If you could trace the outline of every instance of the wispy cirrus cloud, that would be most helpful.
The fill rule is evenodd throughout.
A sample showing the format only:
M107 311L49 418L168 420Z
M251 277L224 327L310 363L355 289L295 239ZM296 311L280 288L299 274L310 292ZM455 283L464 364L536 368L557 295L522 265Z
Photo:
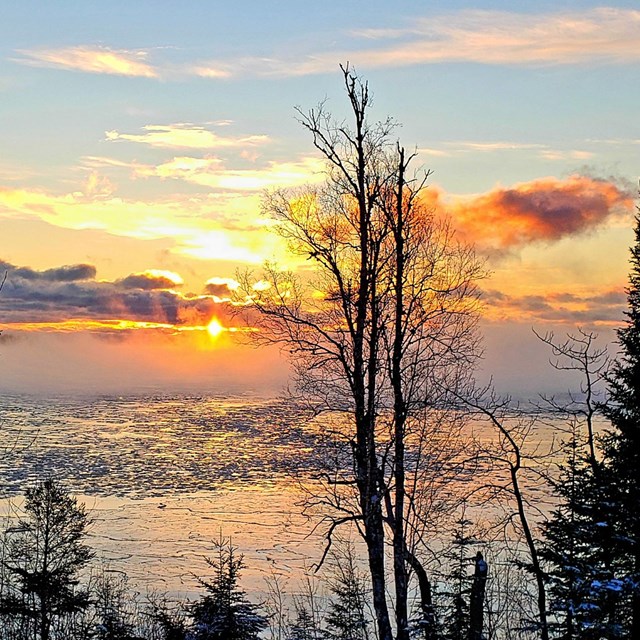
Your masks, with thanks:
M147 62L148 52L143 50L135 50L113 49L101 46L76 46L56 49L44 49L18 50L19 57L15 58L16 62L32 66L63 69L88 73L118 75L123 76L153 78L159 77L158 70Z
M376 42L403 41L377 52L371 64L384 65L384 56L388 56L386 66L433 62L464 61L491 64L575 64L593 61L629 63L640 60L640 45L637 34L640 24L640 11L636 10L608 7L603 7L575 12L541 13L535 14L497 11L469 10L432 19L422 18L402 29L358 29L354 34Z
M455 148L460 151L483 152L495 152L521 150L535 150L546 149L546 145L538 143L527 143L511 141L458 141L446 142L446 146Z
M588 151L575 149L566 151L562 150L548 149L540 152L541 157L547 160L555 161L578 160L591 160L595 155L595 153Z
M640 40L637 36L640 26L640 10L602 7L577 12L531 13L477 10L468 10L427 18L414 18L403 28L355 29L346 35L355 40L351 47L329 51L321 51L289 58L273 57L246 57L233 60L214 59L193 64L187 71L200 77L218 78L246 75L271 76L298 76L334 72L339 61L348 61L359 69L386 68L454 62L463 62L494 65L521 66L570 65L591 63L628 64L640 61Z
M334 73L339 62L348 61L360 69L385 68L457 62L514 66L531 66L593 64L632 64L640 61L640 10L611 7L600 7L574 12L534 13L482 10L466 10L430 17L415 17L399 27L354 29L341 34L340 41L350 43L340 48L304 52L299 50L292 56L244 56L226 59L213 58L182 62L165 61L156 65L149 63L149 51L138 49L114 49L106 46L80 45L60 48L20 49L13 61L23 64L92 73L164 79L192 76L221 80L239 76L279 77Z
M238 147L253 146L268 143L271 139L266 135L255 135L240 137L221 136L206 127L189 123L177 123L165 125L148 125L143 127L143 133L135 134L118 132L114 130L106 132L106 140L111 141L126 141L144 144L154 147L163 148L210 149L228 147Z
M456 155L473 154L507 153L514 152L526 153L545 160L557 161L576 160L588 160L596 156L595 152L582 149L555 149L544 143L524 142L503 140L499 141L447 141L440 143L440 148L419 148L418 152L426 156L452 157Z
M271 187L293 187L325 179L325 165L320 159L313 157L304 157L296 161L284 162L270 161L264 167L247 169L231 169L226 167L221 159L214 157L199 158L186 156L182 156L158 165L138 165L134 167L135 175L142 177L158 177L166 179L178 179L209 188L236 191L259 191Z

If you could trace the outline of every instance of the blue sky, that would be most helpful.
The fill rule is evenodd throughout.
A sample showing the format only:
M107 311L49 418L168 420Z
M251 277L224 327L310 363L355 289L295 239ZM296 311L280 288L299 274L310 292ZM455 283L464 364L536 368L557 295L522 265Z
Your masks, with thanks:
M508 325L513 344L532 351L530 326L570 331L580 324L609 337L621 317L638 172L640 81L640 12L634 2L493 2L329 2L304 5L292 2L98 2L2 3L0 11L0 211L3 226L0 253L10 275L0 303L6 333L23 337L4 353L18 380L43 379L35 342L76 341L66 350L80 361L85 344L117 370L120 352L98 337L116 332L132 346L163 338L155 353L169 363L186 348L203 385L210 379L210 353L173 343L169 333L185 326L204 326L214 316L225 321L225 310L210 296L210 280L232 279L237 268L273 257L287 260L260 216L260 195L264 187L293 186L321 179L319 159L295 118L294 105L307 109L326 97L336 116L347 115L338 65L350 61L369 82L374 94L374 117L393 116L401 125L397 135L433 173L430 186L434 205L451 216L463 239L476 242L494 275L486 284L488 362L500 371L506 365L491 338ZM73 264L91 265L94 276L72 283L86 294L80 308L48 276L35 278L50 303L34 310L34 293L14 274L42 273ZM125 304L122 290L130 274L148 274L149 309L170 297L180 313L143 316ZM147 366L130 374L160 385L172 384L171 371L150 373ZM121 306L93 308L88 301L97 290ZM119 378L104 367L94 383ZM157 280L158 271L170 274L168 282ZM65 384L76 384L71 370Z

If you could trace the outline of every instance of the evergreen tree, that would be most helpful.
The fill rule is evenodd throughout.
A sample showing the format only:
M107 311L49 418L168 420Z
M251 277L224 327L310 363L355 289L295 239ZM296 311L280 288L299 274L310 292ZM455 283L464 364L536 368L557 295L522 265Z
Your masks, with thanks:
M86 610L90 603L88 590L79 586L79 574L89 561L93 554L84 541L89 520L84 507L59 484L52 479L47 479L26 490L22 514L17 524L6 531L7 547L4 563L9 578L0 595L0 612L9 618L14 626L18 625L23 632L29 629L29 637L47 640L52 637L52 630L64 619Z
M443 618L443 625L445 629L444 638L448 640L466 640L469 633L469 606L468 599L470 591L468 571L469 561L467 548L476 541L468 532L468 527L472 524L470 520L466 519L463 511L461 518L455 523L459 526L455 530L451 548L443 555L450 563L449 573L445 578L447 586L444 596L447 596L448 601Z
M604 413L611 423L612 429L604 439L605 464L609 467L612 480L611 495L621 518L621 527L616 531L619 559L625 570L620 575L623 591L629 593L627 607L620 615L620 621L628 633L625 637L640 638L640 213L636 215L635 242L631 249L631 260L630 281L627 291L628 304L626 324L618 330L617 335L620 348L620 353L607 378L610 400L604 408Z
M367 591L365 579L357 569L355 551L351 544L347 544L340 556L334 556L333 574L328 581L332 596L326 619L328 629L327 637L334 640L368 640L369 636L368 628L369 624L366 614L366 605Z
M627 290L628 299L627 322L617 333L621 352L607 377L609 401L600 408L612 425L601 441L602 455L600 462L591 456L580 455L574 438L568 464L560 481L555 486L556 494L562 499L560 505L544 528L546 542L545 557L549 563L549 577L553 611L556 617L553 633L564 640L593 638L622 639L640 638L640 216L636 216L635 243L631 250L630 284Z
M151 596L146 613L146 617L150 624L145 636L154 640L187 640L188 633L185 607L174 603L169 603L165 597Z
M324 633L319 629L312 615L306 607L302 605L296 607L296 619L294 623L291 627L288 636L288 640L323 640L325 637Z
M543 528L545 542L541 555L547 562L551 612L550 628L554 637L564 640L606 638L610 639L627 637L619 622L622 584L618 577L621 569L617 552L617 537L615 533L619 526L617 510L610 496L609 470L583 453L574 434L569 447L569 458L560 478L554 485L554 491L560 499L559 505Z
M311 574L306 573L301 585L301 591L293 597L295 620L288 630L287 640L327 640L327 635L323 627L325 615L326 599L319 594L319 583Z
M131 593L128 586L128 578L124 575L110 574L105 570L96 580L92 592L93 605L97 618L94 634L98 640L138 640L139 636L135 633L136 619L138 612L135 594Z
M230 539L221 538L215 544L216 555L212 558L206 558L206 562L213 570L214 574L211 581L199 580L208 593L192 606L191 614L193 621L193 639L198 640L257 640L261 631L266 627L266 620L258 611L257 606L249 602L244 591L239 588L238 583L239 576L244 564L242 555L237 555L237 550L231 543Z
M449 562L449 571L445 578L446 587L443 594L446 598L446 603L443 607L443 612L440 636L445 640L478 640L482 639L483 614L487 569L487 565L480 551L473 556L469 554L469 546L478 545L478 539L469 528L473 523L465 517L465 508L463 507L461 516L457 523L450 549L443 555ZM470 575L469 569L473 562L475 569L474 575Z

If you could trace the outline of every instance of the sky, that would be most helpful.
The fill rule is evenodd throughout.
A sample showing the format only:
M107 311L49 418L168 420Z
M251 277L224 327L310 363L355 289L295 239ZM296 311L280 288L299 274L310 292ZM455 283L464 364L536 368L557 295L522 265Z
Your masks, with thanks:
M483 281L485 356L479 376L494 379L499 391L517 393L570 383L550 377L546 352L532 333L594 331L607 344L624 318L628 261L637 191L640 142L640 13L635 2L383 2L377 0L302 4L288 1L81 1L0 3L0 269L8 274L0 295L0 392L117 393L146 391L273 392L287 383L287 364L276 348L258 350L237 340L227 301L237 271L273 260L295 267L260 210L263 190L322 182L322 162L296 118L295 106L307 110L323 99L338 119L348 115L338 64L348 62L368 81L374 96L373 119L395 118L401 143L418 152L418 163L432 171L426 195L434 209L450 217L459 239L474 243L492 275Z

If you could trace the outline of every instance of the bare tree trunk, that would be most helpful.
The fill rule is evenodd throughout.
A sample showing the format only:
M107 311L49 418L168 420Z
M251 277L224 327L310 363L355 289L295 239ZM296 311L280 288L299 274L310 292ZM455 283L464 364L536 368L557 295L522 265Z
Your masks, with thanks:
M478 552L475 561L475 568L470 597L470 617L469 640L482 640L483 636L484 605L486 584L488 569L488 565L484 560L481 552Z
M407 599L408 593L408 578L406 566L405 509L405 428L407 412L402 377L403 334L405 259L404 236L404 206L403 195L405 187L405 176L404 148L399 148L399 157L397 166L398 178L397 183L395 224L393 229L396 258L394 290L395 304L393 322L393 338L391 376L394 398L394 469L395 491L393 543L393 558L396 602L395 606L397 633L397 640L408 640L409 636Z
M371 580L373 601L380 640L393 640L386 595L384 532L383 524L381 499L377 491L377 465L375 457L375 449L371 449L372 436L373 424L360 429L365 446L358 445L358 486L360 497L360 508L363 515L364 525L364 537L367 549L369 571Z
M636 584L632 594L632 617L631 638L640 638L640 585ZM634 569L636 580L640 579L640 549L636 548L634 555ZM636 536L636 546L637 546L640 536Z
M256 333L256 341L285 343L299 368L299 387L306 396L321 399L321 409L333 410L347 400L355 429L347 434L353 457L348 480L330 484L328 506L336 508L327 538L343 522L356 522L365 542L379 640L394 640L390 613L396 617L397 640L408 640L408 587L409 565L417 572L426 619L433 620L430 587L424 570L408 550L408 538L416 539L408 511L415 486L407 490L406 430L411 427L412 406L424 402L423 392L432 361L452 360L451 353L473 353L478 292L473 281L483 274L470 249L453 245L444 224L431 223L431 214L416 200L427 179L406 181L405 172L411 160L391 139L394 124L391 118L371 126L366 119L370 98L367 85L347 66L341 68L354 122L352 126L334 121L321 104L307 114L298 110L302 124L313 136L313 144L327 160L327 187L292 199L283 191L266 195L266 207L281 224L277 228L297 254L311 260L319 273L314 296L304 298L305 288L296 277L268 265L266 271L269 288L258 290L244 277L242 287L243 307L259 313L251 322L268 331ZM385 571L385 554L391 543L395 594L389 603L391 571ZM339 483L350 488L348 507L333 491ZM391 434L379 434L383 425L390 426Z
M376 516L382 514L376 514L370 525L366 540L369 554L369 565L372 582L374 608L376 613L379 637L382 640L391 640L393 639L386 597L385 584L384 561L384 534L382 528L382 520Z
M539 554L528 519L525 501L519 482L519 473L522 467L522 451L509 429L498 416L496 408L488 406L479 399L473 401L454 394L457 398L485 415L496 428L508 444L513 460L507 460L511 483L511 491L516 502L518 521L522 529L531 563L531 570L536 581L538 618L537 624L540 630L541 640L549 640L549 632L547 616L547 607L545 581L545 577L540 560ZM494 403L495 399L491 397L489 402Z
M432 596L431 584L425 569L422 564L413 553L407 551L406 558L407 562L415 573L418 580L420 595L420 606L422 618L421 622L421 626L425 640L436 640L437 636L436 632L435 613Z
M381 499L378 490L378 468L375 427L376 420L377 369L378 347L378 319L376 293L376 259L371 234L372 194L368 193L366 176L365 123L365 114L368 103L368 90L366 85L361 86L359 94L356 79L347 69L343 69L347 92L355 117L355 130L354 149L356 156L356 172L354 188L358 210L358 235L360 243L359 258L360 262L354 338L354 384L356 407L357 486L359 491L360 507L363 518L374 605L380 640L393 640L386 596L386 584L384 554L384 530ZM367 341L367 327L371 332Z
M547 617L546 592L544 580L544 574L540 563L538 551L531 530L526 513L524 502L518 479L518 473L520 466L520 455L519 448L516 447L517 455L517 463L511 466L510 472L512 483L512 489L516 500L519 519L525 538L531 561L531 567L536 581L537 589L537 604L538 610L540 631L542 640L549 640L549 635Z

